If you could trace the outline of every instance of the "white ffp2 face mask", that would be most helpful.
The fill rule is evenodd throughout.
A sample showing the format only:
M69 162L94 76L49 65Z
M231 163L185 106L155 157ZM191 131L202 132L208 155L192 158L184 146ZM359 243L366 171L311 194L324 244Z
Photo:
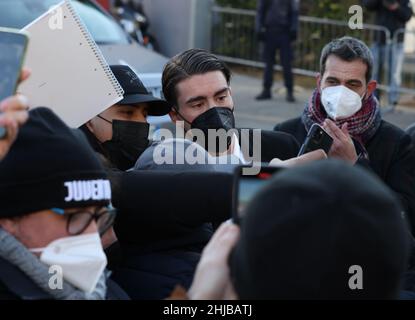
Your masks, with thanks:
M62 268L63 278L69 283L80 289L86 293L91 293L95 288L107 264L107 258L102 248L101 241L98 233L91 233L57 239L49 244L44 248L28 249L32 252L42 252L40 259L45 264L50 266L55 265Z
M350 117L359 111L362 107L362 98L355 92L344 86L340 85L341 86L336 86L328 87L322 90L321 101L323 105L326 112L331 119L335 120L344 119Z

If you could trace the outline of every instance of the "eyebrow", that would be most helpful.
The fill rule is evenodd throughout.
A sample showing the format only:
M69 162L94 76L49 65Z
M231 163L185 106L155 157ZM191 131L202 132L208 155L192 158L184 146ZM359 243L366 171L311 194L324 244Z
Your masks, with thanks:
M364 83L361 80L357 79L349 79L351 80L347 80L346 83L351 84L357 84L361 85ZM338 78L332 77L327 77L325 81L332 81L341 82Z
M349 84L353 84L362 85L363 83L363 82L357 79L350 79L352 80L348 80L347 83Z
M337 78L333 77L328 77L324 80L327 81L334 81L339 82L341 81Z
M190 104L198 101L207 99L207 97L205 96L195 96L197 97L192 97L188 99L185 103L186 104ZM221 89L216 92L215 91L214 97L215 97L224 93L228 91L229 91L229 87L226 87Z

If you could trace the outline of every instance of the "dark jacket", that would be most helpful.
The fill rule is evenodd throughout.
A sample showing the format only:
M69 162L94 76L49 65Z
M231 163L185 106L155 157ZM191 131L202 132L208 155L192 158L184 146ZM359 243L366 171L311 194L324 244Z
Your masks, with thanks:
M116 168L108 161L106 152L87 128L84 125L81 129L86 136L90 144L105 165L111 181L112 193L112 203L118 212L114 228L119 242L105 250L108 259L109 267L112 272L111 278L127 291L132 299L162 299L168 297L173 290L175 286L179 284L186 288L190 286L202 248L209 240L214 231L200 223L192 224L185 220L183 224L175 218L176 211L179 216L182 211L179 203L177 210L170 208L166 198L160 191L162 186L172 186L172 176L163 176L159 178L156 173L146 172L140 172L136 174L122 171ZM160 204L165 205L164 207L157 206ZM150 190L150 194L145 193ZM171 193L170 188L167 192Z
M257 3L256 30L258 31L262 28L270 29L276 32L282 32L297 33L298 28L299 6L299 0L259 0Z
M199 228L205 223L212 223L217 224L231 217L233 178L232 174L216 172L137 171L126 172L112 171L110 175L112 190L113 205L117 208L119 213L115 222L116 233L124 243L149 244L181 235L191 233L194 228ZM299 151L299 144L293 136L285 133L261 130L261 159L254 159L257 161L268 162L275 158L283 160L296 157ZM248 129L249 137L249 154L256 145L252 129ZM244 153L243 139L239 138ZM138 227L141 232L136 232Z
M118 213L114 228L119 241L119 252L116 264L110 256L112 275L112 279L118 283L128 294L133 299L160 299L167 298L178 283L187 289L190 285L201 253L213 234L213 226L231 217L233 176L229 173L157 171L132 171L112 173L113 187L113 205L118 209Z
M113 204L118 212L114 227L120 246L107 255L113 272L112 277L133 299L162 299L168 297L178 283L187 289L190 285L201 253L213 233L213 227L230 218L232 211L232 198L233 176L228 173L196 172L176 172L142 171L125 172L114 169L109 169L112 191ZM261 159L254 160L267 162L277 157L283 160L295 157L299 149L299 143L290 135L271 131L261 131ZM247 152L251 154L255 145L253 129L248 129L249 140ZM98 152L97 146L93 145Z
M25 274L18 268L4 259L0 258L0 300L53 300L54 298L40 288ZM109 279L107 281L107 300L129 300L128 295L115 283Z
M400 4L399 8L395 11L391 11L383 4L384 0L363 0L363 4L367 9L376 13L375 24L386 27L391 33L392 38L395 31L402 28L405 28L406 23L409 21L413 14L413 12L410 0L395 0ZM382 44L385 44L385 38L383 33L378 39ZM404 37L405 36L401 35L398 40L400 42L404 42Z
M380 127L374 137L365 145L370 160L359 159L358 164L363 166L377 174L399 197L405 210L405 215L411 227L413 235L415 232L415 148L410 137L402 130L387 122L382 120ZM274 130L286 132L295 136L300 143L304 143L307 133L300 117L282 123L275 126Z
M270 162L273 158L278 158L282 160L286 160L297 156L300 146L297 140L292 135L281 132L277 132L269 130L261 130L261 146L260 159L254 159L254 161L261 162ZM239 133L239 142L243 152L245 156L248 152L252 157L254 149L259 145L254 139L254 129L238 129ZM248 130L249 138L249 150L244 150L242 145L243 139L241 139L241 134L242 130Z
M188 289L193 281L193 277L203 249L213 234L213 230L207 225L205 225L206 230L196 230L189 234L178 237L160 241L142 246L138 244L126 244L121 242L121 258L113 270L112 279L124 289L132 299L137 300L149 299L156 300L164 299L170 296L175 287L178 285ZM201 236L204 232L206 236L204 238Z

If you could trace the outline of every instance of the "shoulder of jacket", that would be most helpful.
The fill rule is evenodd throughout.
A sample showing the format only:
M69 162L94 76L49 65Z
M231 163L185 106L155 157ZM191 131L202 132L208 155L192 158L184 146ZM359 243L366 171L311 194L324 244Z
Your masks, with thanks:
M275 131L284 131L287 129L291 129L289 130L300 128L298 127L303 127L303 123L302 122L301 117L297 117L289 120L287 120L277 124L274 128Z

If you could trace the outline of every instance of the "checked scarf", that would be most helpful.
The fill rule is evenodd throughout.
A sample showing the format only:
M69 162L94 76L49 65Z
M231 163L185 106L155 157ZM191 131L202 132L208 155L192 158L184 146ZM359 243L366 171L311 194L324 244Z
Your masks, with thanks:
M378 100L372 95L364 101L361 109L354 115L348 118L334 121L339 128L345 123L348 122L348 129L349 133L354 140L360 143L360 144L363 149L366 144L376 133L381 123L381 114ZM319 89L315 89L315 90L311 97L309 102L306 106L302 116L302 121L307 132L308 132L312 125L315 123L322 125L327 116L327 114L321 102Z

